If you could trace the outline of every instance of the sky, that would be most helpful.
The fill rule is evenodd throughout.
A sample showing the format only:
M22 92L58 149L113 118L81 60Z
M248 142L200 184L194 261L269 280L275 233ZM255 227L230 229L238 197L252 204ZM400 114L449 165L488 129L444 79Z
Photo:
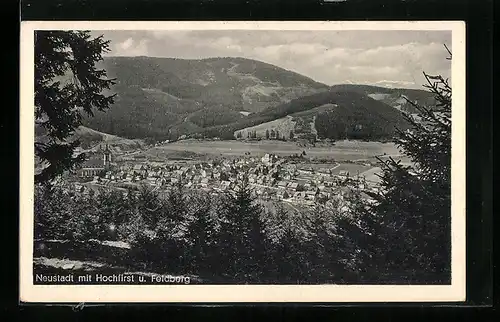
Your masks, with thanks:
M387 31L365 30L324 31L232 30L214 30L122 31L93 31L93 35L103 35L105 39L110 40L110 50L107 56L144 56L195 59L214 57L242 57L267 62L298 73L328 85L352 83L357 84L366 84L390 87L421 88L425 81L422 72L450 77L451 65L444 44L451 48L451 31Z

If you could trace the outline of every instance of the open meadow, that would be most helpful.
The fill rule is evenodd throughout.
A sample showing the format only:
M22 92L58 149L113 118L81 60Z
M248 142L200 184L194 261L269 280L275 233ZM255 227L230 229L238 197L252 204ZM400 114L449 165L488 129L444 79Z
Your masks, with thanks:
M399 152L396 146L392 143L348 141L341 141L335 142L335 145L310 147L300 147L294 142L287 142L266 140L250 142L233 140L226 141L183 140L154 147L142 152L145 156L151 156L163 158L168 158L181 152L188 152L203 156L211 156L215 157L226 156L244 156L247 152L252 156L262 156L268 153L283 156L287 156L295 154L300 154L305 151L306 155L310 158L330 158L338 161L357 160L374 160L375 156L398 156Z

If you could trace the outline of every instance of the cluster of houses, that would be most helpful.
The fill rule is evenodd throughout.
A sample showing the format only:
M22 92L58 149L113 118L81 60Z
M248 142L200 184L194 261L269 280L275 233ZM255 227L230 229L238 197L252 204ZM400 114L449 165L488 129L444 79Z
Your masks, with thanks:
M261 158L245 158L207 162L174 164L163 164L155 166L147 163L131 163L104 169L88 183L97 186L113 186L122 188L144 184L164 190L179 184L189 189L200 189L211 193L230 192L238 190L238 181L246 174L250 190L253 195L264 200L279 200L306 205L310 205L320 200L329 199L339 195L346 182L354 182L358 189L366 189L366 183L360 178L350 178L348 173L344 171L334 175L327 169L317 171L297 168L296 164L289 163L283 158L271 154L267 154Z

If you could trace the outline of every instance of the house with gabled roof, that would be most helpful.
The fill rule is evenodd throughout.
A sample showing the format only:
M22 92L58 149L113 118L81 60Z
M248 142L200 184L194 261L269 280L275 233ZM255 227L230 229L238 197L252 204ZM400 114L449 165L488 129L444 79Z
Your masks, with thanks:
M313 200L314 198L317 194L317 191L305 191L306 197L313 197Z
M286 189L286 188L288 185L289 184L285 181L279 181L277 184L278 188L282 189Z
M230 188L231 186L231 182L229 181L221 181L220 185L222 190L226 190Z
M331 198L332 194L330 192L326 191L320 191L318 195L318 196L322 197Z
M209 182L208 178L202 178L200 181L201 186L203 187L207 187Z
M305 200L306 196L306 193L304 191L301 191L294 193L294 198L298 200Z
M145 166L142 164L135 164L132 169L134 171L140 171L145 170Z
M277 191L276 195L278 200L288 199L290 197L287 191L285 190L281 190Z
M276 178L272 177L271 177L267 179L267 185L274 186L278 183L277 182Z
M297 182L291 182L288 186L288 188L294 190L294 191L298 189L299 185Z
M338 175L341 177L345 178L349 177L349 172L344 170L340 171Z

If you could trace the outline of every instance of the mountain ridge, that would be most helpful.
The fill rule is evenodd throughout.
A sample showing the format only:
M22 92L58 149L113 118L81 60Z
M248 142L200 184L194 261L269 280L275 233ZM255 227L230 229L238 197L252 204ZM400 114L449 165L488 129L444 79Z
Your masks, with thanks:
M193 60L169 58L141 57L106 57L99 67L104 68L110 78L116 78L117 83L111 90L117 93L115 104L105 113L97 112L93 118L85 118L84 125L100 131L126 137L134 138L153 137L161 139L178 136L202 128L239 121L244 116L241 112L258 112L270 106L282 103L301 96L326 90L328 86L296 73L270 64L243 58L211 58L200 60ZM207 115L212 116L207 124Z
M336 91L332 90L298 98L286 103L249 116L242 121L208 129L201 135L210 137L217 136L229 139L233 136L239 137L237 132L244 131L241 137L245 138L245 133L260 124L272 122L286 117L291 116L296 123L294 129L295 134L302 133L309 138L314 130L319 138L340 139L346 139L385 140L389 139L395 134L397 129L407 129L409 125L400 111L368 96L354 92ZM309 130L307 124L314 124ZM273 127L266 129L272 131ZM258 136L262 138L262 132ZM282 134L289 136L287 132Z
M201 136L230 138L250 120L255 123L262 116L262 124L279 118L280 109L285 108L286 115L298 112L300 108L294 108L295 100L308 106L304 111L330 102L321 100L322 95L336 95L330 93L344 93L352 101L361 102L363 96L371 99L362 101L369 105L393 107L394 111L415 112L404 98L420 100L426 103L430 102L431 93L420 90L381 87L370 85L341 84L329 86L298 73L268 63L241 57L216 57L199 59L169 58L158 58L146 56L127 57L123 56L107 56L99 66L105 69L110 78L116 78L117 84L110 90L117 94L115 103L107 112L96 112L94 117L85 117L83 125L96 130L126 138L151 138L155 140L173 140L183 136ZM399 124L399 116L386 109L385 113L397 118ZM369 108L365 113L365 118L369 117ZM343 102L343 110L349 104ZM344 110L343 115L351 113Z

